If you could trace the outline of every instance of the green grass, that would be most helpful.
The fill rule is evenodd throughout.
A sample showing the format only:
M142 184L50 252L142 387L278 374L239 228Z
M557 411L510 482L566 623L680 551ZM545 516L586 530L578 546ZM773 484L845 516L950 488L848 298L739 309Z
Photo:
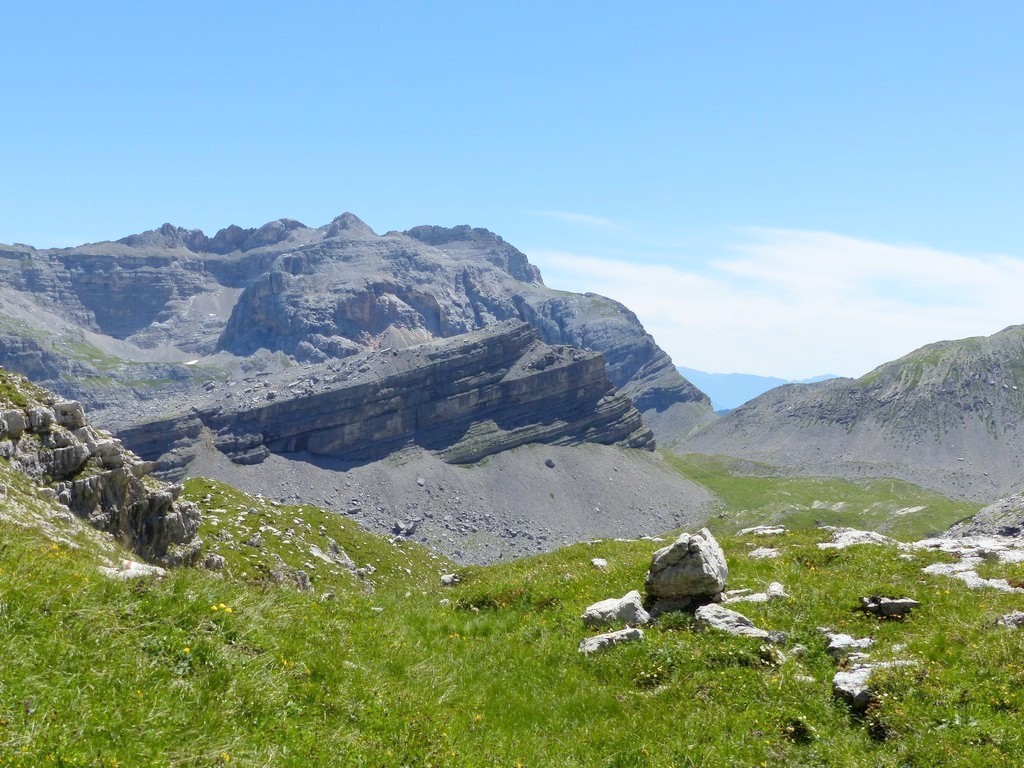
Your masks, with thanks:
M761 541L748 536L721 539L730 563L730 587L762 588L773 579L783 582L793 599L772 604L739 606L756 624L790 633L781 660L759 642L698 630L681 614L647 631L646 641L584 658L575 648L587 633L577 617L593 601L641 587L654 542L644 541L583 544L497 566L461 568L462 584L442 589L437 574L452 566L418 546L373 537L342 517L307 506L283 507L253 499L220 484L194 479L185 492L205 508L203 535L229 562L222 574L180 569L162 581L110 582L97 573L98 552L81 538L77 548L55 543L35 529L0 520L0 640L6 656L0 679L0 765L129 766L517 766L760 766L1012 766L1024 760L1024 634L993 626L995 617L1021 605L1019 595L970 591L952 579L922 575L921 568L946 556L928 552L906 562L889 546L820 551L821 531L797 531L772 541L783 553L779 560L750 560L745 553ZM857 719L829 693L834 667L817 626L876 638L875 659L912 658L919 666L879 676L880 705ZM334 538L358 564L377 563L373 586L326 566L311 573L316 591L300 592L264 578L266 567L304 567L310 542ZM861 595L875 593L915 597L923 606L903 622L880 622L853 610ZM9 519L37 499L23 482L1 502ZM281 537L263 532L265 552L237 543L261 524L282 531ZM609 560L604 573L589 565L593 556ZM13 480L0 464L0 481ZM245 530L233 530L241 514Z
M832 478L812 478L774 475L773 467L719 456L664 454L668 463L687 478L704 486L717 495L724 505L723 513L709 521L709 527L717 533L733 533L745 527L766 523L780 523L796 529L816 528L820 523L880 531L899 538L910 539L926 537L976 513L982 505L951 500L939 494L898 479L847 480Z
M30 382L23 376L0 369L0 407L7 408L27 408L45 398L46 392Z

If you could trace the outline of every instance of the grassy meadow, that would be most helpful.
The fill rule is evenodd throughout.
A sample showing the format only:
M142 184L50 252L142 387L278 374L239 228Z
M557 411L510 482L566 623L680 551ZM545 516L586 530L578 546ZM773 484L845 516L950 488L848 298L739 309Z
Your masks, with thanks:
M796 531L770 541L783 552L777 560L751 560L746 553L770 542L749 536L720 538L730 562L729 587L761 589L775 579L785 584L790 600L736 606L758 625L790 635L779 647L696 629L686 614L665 617L638 643L583 657L576 647L589 633L578 617L589 603L640 588L656 541L601 541L495 566L459 568L416 545L373 537L343 518L309 507L279 507L208 481L192 481L185 492L204 507L203 537L228 561L222 572L181 569L160 580L110 581L96 570L101 552L77 540L59 544L17 517L31 490L10 485L0 529L0 634L5 660L0 682L0 766L770 766L1011 766L1024 762L1024 634L994 625L997 616L1024 605L1021 595L971 591L955 580L921 573L923 566L949 556L923 552L906 561L891 547L864 546L841 551L820 550L821 530ZM876 639L873 660L910 659L918 664L877 675L878 705L858 717L830 694L834 667L819 626ZM360 566L376 565L367 581L315 558L311 592L273 581L270 570L303 567L311 542L332 539ZM904 621L879 621L854 610L861 595L913 596L923 606ZM241 543L260 519L265 527L261 550ZM989 575L1024 577L1024 566L991 566ZM438 575L455 569L463 579L456 587L441 587ZM595 556L609 561L605 572L590 565Z

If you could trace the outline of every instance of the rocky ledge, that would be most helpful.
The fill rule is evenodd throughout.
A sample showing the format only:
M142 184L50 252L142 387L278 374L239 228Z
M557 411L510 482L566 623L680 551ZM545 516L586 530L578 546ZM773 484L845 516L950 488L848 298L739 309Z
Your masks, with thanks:
M608 379L602 354L567 346L544 344L533 326L514 319L453 338L400 349L386 349L304 368L222 385L212 384L202 398L189 402L179 401L169 417L121 427L116 434L143 457L163 460L172 477L190 461L194 447L206 439L237 463L259 463L270 453L306 453L356 462L373 461L413 444L428 449L449 463L468 463L528 443L567 445L589 442L654 450L654 437L629 398L616 390Z
M96 528L113 535L142 558L165 566L195 563L202 549L197 535L201 518L197 506L177 499L181 487L165 485L147 476L157 465L141 460L107 432L91 427L79 402L61 400L17 377L0 370L0 459L7 460L12 468L30 479L42 495L53 498Z

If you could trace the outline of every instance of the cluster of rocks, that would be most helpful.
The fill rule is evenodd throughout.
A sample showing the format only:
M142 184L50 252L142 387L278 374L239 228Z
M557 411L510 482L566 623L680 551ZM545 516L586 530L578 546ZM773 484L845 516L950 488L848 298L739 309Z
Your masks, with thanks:
M997 536L966 536L962 538L943 537L927 539L914 543L913 548L942 552L956 556L959 561L954 563L934 563L924 568L924 572L931 575L942 575L957 579L972 589L988 588L1010 593L1024 593L1024 582L1014 582L1001 578L982 578L976 568L985 563L1001 563L1008 564L1024 562L1024 539L1019 537Z
M588 607L581 616L585 626L594 628L624 623L626 628L584 639L579 646L580 653L588 654L619 643L644 640L641 628L668 611L693 609L696 625L776 644L786 641L786 634L761 628L727 605L745 602L759 603L789 598L782 584L774 581L764 592L725 589L728 569L724 554L710 532L704 529L695 534L683 534L672 544L654 553L645 584L646 600L635 590L622 597L603 600ZM863 712L876 697L869 681L880 670L915 666L917 662L909 660L872 661L869 650L875 645L871 637L856 638L823 626L820 630L827 640L827 651L838 666L832 681L833 694L848 704L854 712ZM903 620L921 603L911 598L874 595L861 598L859 609L880 619ZM831 529L833 540L817 545L824 548L842 548L859 544L897 543L878 534L850 529ZM742 533L753 536L777 536L787 532L782 526L745 529ZM1009 627L1024 626L1024 611L1002 617L999 623ZM803 646L795 646L794 654L805 652ZM931 549L940 546L932 542Z
M728 567L724 553L712 534L705 528L694 534L683 533L671 544L654 552L645 581L646 600L642 600L639 591L634 590L619 598L612 598L595 603L583 611L582 620L586 627L601 627L624 622L627 628L587 638L580 644L579 651L588 654L617 643L643 640L643 633L638 627L651 623L664 613L695 608L694 614L698 625L743 636L759 638L773 643L783 639L784 635L758 628L746 617L736 611L723 607L723 603L764 602L788 597L782 585L774 581L763 594L745 590L726 591ZM603 568L608 565L594 563L595 567Z
M96 528L111 534L144 560L169 566L194 563L198 560L202 543L197 536L201 514L195 505L178 499L182 487L160 483L146 477L155 467L154 463L141 460L108 433L90 426L81 403L44 394L29 406L0 409L0 457L9 460L11 467L29 478L38 488L40 494L55 501Z

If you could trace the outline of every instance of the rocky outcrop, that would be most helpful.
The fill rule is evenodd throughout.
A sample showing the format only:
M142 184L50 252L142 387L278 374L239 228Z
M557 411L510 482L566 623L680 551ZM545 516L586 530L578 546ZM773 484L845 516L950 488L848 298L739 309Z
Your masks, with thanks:
M163 485L144 478L156 467L153 463L141 460L107 433L90 426L80 403L60 400L5 372L0 372L0 381L8 404L0 409L0 458L6 459L13 468L30 478L41 490L98 529L111 533L145 560L166 565L193 563L199 557L201 542L197 537L200 518L199 510L193 504L176 500L181 487Z
M849 705L855 713L864 712L876 698L874 690L870 686L870 680L875 673L881 670L916 666L916 662L899 660L884 662L875 662L856 664L835 674L833 680L833 694Z
M540 342L536 329L521 321L508 321L454 339L364 355L342 363L307 368L298 380L291 373L261 377L248 386L211 391L181 406L180 415L118 430L119 436L143 456L153 459L176 447L181 448L207 434L220 450L239 463L258 463L271 451L280 454L301 452L359 462L377 460L405 446L418 445L432 451L449 463L468 463L526 443L568 445L589 442L653 449L653 436L628 398L614 390L606 375L601 355L567 346L553 347Z
M721 631L734 635L768 640L772 635L767 631L756 627L748 618L737 612L723 607L714 603L699 607L694 614L698 626L704 627Z
M970 519L952 526L947 534L951 537L988 536L1021 536L1024 532L1024 493L1016 493L986 506Z
M624 643L641 642L644 638L644 632L637 628L628 627L623 629L610 632L586 638L579 643L578 652L588 655L608 647Z
M0 284L78 328L148 349L166 349L185 360L222 351L245 357L263 350L282 352L301 362L314 363L352 356L372 349L399 348L458 335L511 319L530 322L547 344L572 346L602 353L611 382L632 400L655 428L674 438L713 417L708 399L685 380L632 313L618 302L593 294L576 294L548 289L527 256L490 231L465 227L421 227L379 236L352 214L344 214L323 227L311 228L291 219L281 219L254 230L231 226L212 236L170 225L119 240L67 249L37 250L27 246L0 246ZM114 365L109 378L122 385L127 375Z
M898 477L959 499L985 501L1020 490L1024 481L1024 327L1014 325L994 335L928 345L856 379L835 379L813 384L791 384L767 392L686 439L684 450L725 455L763 462L792 471L818 476Z

